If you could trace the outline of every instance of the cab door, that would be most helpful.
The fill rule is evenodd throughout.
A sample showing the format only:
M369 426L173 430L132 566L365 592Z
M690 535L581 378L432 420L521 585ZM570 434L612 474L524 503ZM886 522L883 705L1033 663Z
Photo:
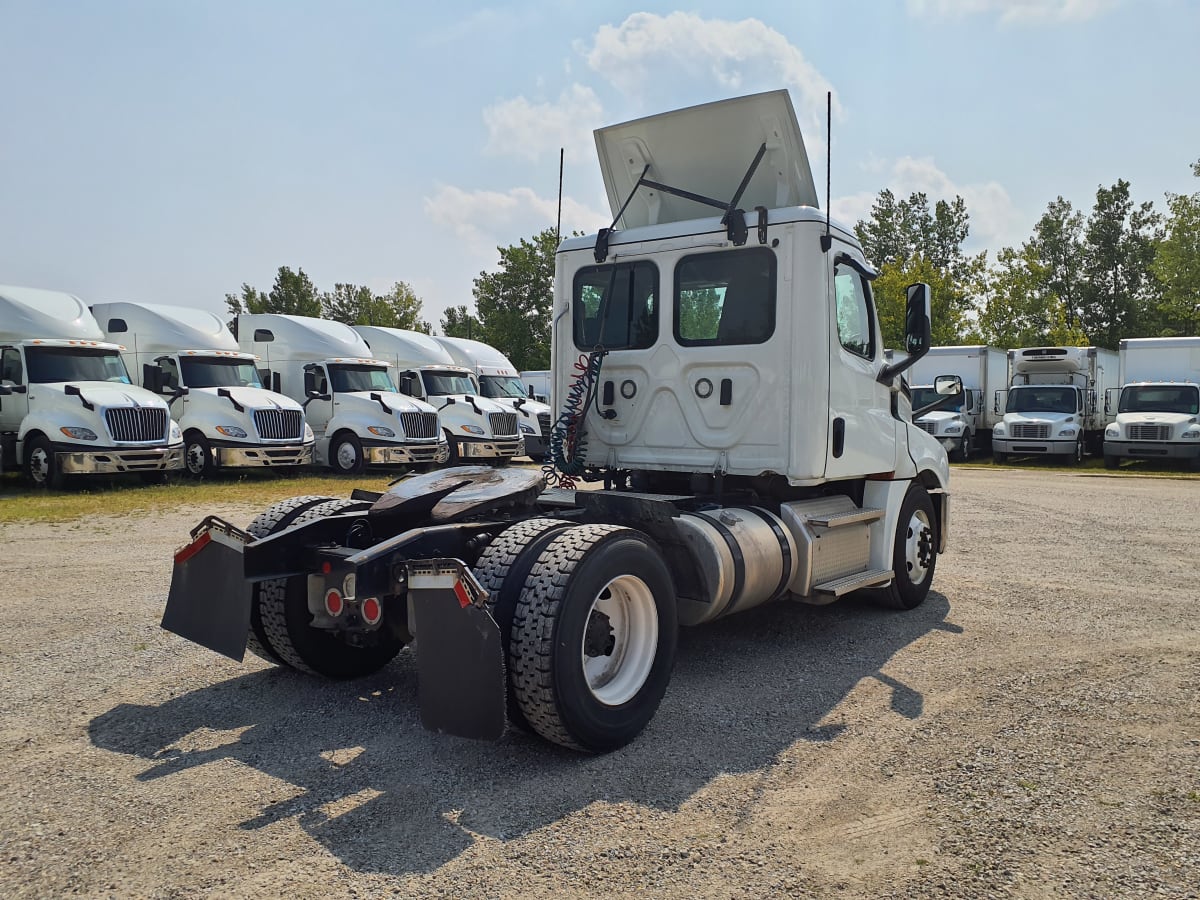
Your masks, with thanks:
M325 366L316 362L303 366L303 377L305 394L311 389L322 396L305 400L304 408L305 419L318 438L325 436L334 413L334 401L330 382Z
M0 433L9 432L18 433L20 424L27 414L29 405L27 389L24 378L21 352L19 348L8 347L0 351L0 383L11 389L22 389L0 396Z
M877 376L885 364L876 313L864 258L852 245L835 240L829 255L830 351L829 398L829 441L825 474L830 480L895 471L898 420L892 415L890 387L877 382Z

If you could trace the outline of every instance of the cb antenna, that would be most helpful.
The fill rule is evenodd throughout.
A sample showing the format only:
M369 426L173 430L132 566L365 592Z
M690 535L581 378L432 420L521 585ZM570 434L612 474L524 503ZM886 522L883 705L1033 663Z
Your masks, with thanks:
M830 229L831 215L831 150L832 92L827 90L827 153L826 186L826 232L821 239L821 247L823 252L830 252L832 241Z
M562 202L563 180L563 172L565 148L560 147L560 161L559 174L558 197L558 205L556 227L556 242L555 246L556 252L559 244L561 243L561 216Z

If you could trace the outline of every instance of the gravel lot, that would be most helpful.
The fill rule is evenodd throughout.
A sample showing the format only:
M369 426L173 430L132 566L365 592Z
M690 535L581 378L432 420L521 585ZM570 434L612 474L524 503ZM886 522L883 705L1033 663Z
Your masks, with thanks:
M241 667L158 629L173 551L208 508L80 523L0 527L0 673L0 896L354 896L1025 897L1200 896L1200 481L961 469L955 473L952 548L940 561L933 595L918 611L895 614L856 600L821 608L779 604L683 633L675 675L659 715L637 743L605 758L582 757L517 734L492 745L430 735L420 728L415 703L415 673L407 653L374 678L351 684L322 683L249 660ZM221 511L243 526L257 509Z

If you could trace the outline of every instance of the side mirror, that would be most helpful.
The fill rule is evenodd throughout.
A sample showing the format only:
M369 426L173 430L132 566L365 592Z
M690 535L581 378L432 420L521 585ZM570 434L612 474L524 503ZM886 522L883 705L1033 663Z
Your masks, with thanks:
M304 395L310 399L315 399L319 397L320 393L317 389L317 385L316 374L314 370L304 370Z
M1111 396L1114 389L1112 388L1105 389L1104 410L1105 414L1111 414Z
M12 389L9 385L0 383L0 396L7 396L12 394Z
M143 364L143 388L157 394L162 394L164 385L164 372L158 365L150 363Z
M920 417L949 405L963 394L962 382L960 377L956 375L940 375L934 379L934 390L939 398L932 403L918 409L913 410L912 417L914 421Z
M535 394L534 387L530 384L527 388L527 395L529 399L535 399Z
M276 371L271 373L270 380L270 390L277 393L281 393L281 377L280 372Z
M407 371L400 374L399 379L399 388L401 393L410 396L420 396L413 390L417 379L415 373Z
M878 382L886 384L891 383L895 376L908 369L927 353L931 345L931 289L927 283L914 283L906 288L905 334L904 340L907 357L902 361L884 366L877 377Z

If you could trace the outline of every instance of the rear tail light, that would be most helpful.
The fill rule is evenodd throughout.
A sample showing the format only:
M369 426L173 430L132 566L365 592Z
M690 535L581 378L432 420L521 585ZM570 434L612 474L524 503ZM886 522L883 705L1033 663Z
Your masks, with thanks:
M325 596L325 608L328 614L332 617L336 617L340 615L344 609L344 601L342 596L337 589L330 589Z
M378 624L382 616L382 607L380 601L375 598L367 598L362 601L360 609L362 617L365 623L372 626Z

